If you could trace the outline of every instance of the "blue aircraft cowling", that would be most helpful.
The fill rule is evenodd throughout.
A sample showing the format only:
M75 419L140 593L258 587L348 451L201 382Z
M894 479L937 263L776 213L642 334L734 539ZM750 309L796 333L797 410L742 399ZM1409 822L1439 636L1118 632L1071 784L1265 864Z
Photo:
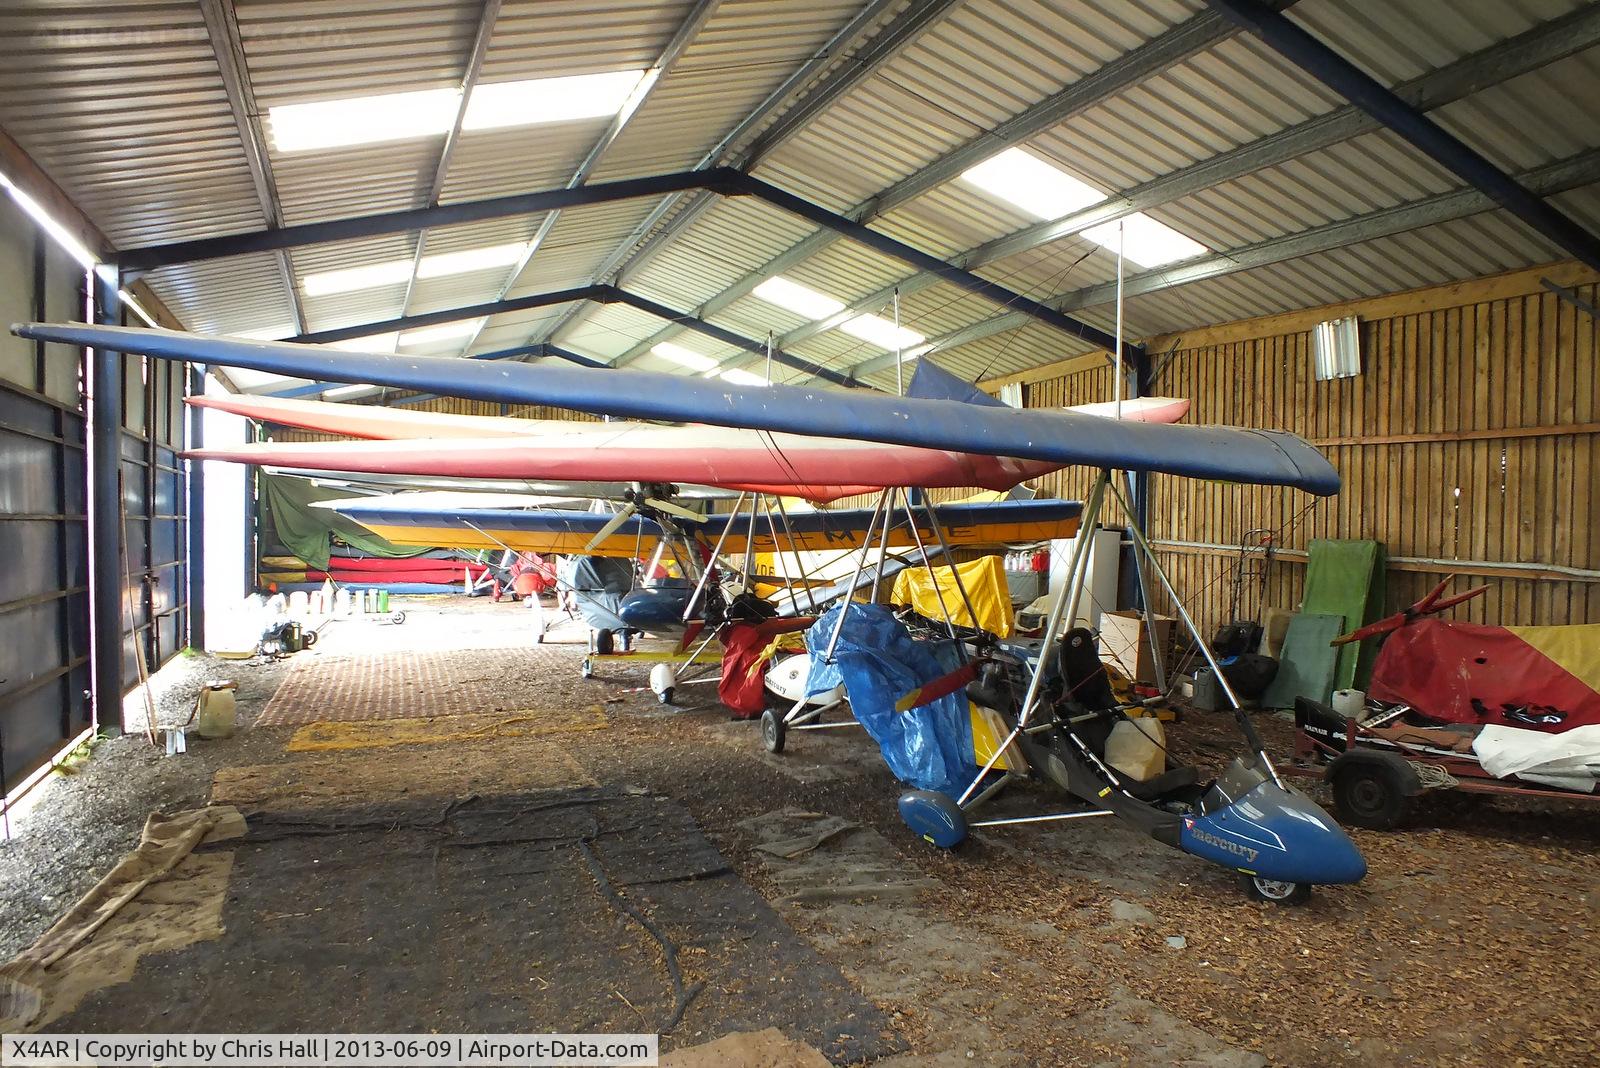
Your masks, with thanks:
M693 583L669 581L633 590L622 598L617 615L631 629L658 634L679 631L684 627L683 615L693 592Z
M1346 884L1360 881L1366 875L1367 863L1356 845L1335 821L1301 793L1265 780L1227 805L1183 819L1179 844L1183 850L1204 859L1260 878L1315 885Z

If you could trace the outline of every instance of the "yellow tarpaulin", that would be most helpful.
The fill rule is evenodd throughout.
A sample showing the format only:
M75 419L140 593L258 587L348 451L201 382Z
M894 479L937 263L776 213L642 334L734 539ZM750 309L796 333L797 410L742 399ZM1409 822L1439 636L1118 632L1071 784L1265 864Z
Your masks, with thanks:
M957 625L978 627L1003 638L1011 635L1014 623L1014 615L1007 586L1003 560L1000 556L986 556L957 566L955 572L948 564L933 568L907 568L896 577L891 599L895 605L911 605L919 614L938 620L945 617L940 605L940 593L935 593L935 581L943 597L944 605ZM977 618L969 614L956 581L957 570Z

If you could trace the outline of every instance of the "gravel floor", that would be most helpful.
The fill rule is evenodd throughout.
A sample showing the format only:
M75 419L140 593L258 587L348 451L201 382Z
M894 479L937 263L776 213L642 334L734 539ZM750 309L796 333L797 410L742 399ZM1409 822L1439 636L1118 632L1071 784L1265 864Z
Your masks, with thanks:
M159 725L182 724L188 719L200 688L209 680L236 679L240 729L233 738L210 742L191 737L188 753L170 758L149 743L143 732L143 702L138 700L138 720L129 724L135 732L95 742L91 757L70 774L52 773L28 796L24 810L12 823L12 838L0 843L0 908L7 921L0 925L0 956L8 957L28 945L137 842L146 817L153 812L172 812L205 804L214 770L232 764L265 762L282 758L282 732L246 730L289 668L289 661L227 661L207 656L179 656L165 667L157 679Z
M1585 1065L1600 1063L1595 1016L1586 993L1600 982L1592 947L1599 931L1600 831L1589 809L1430 797L1409 830L1355 833L1372 871L1361 886L1322 889L1301 909L1249 903L1230 876L1105 819L979 834L954 854L933 850L908 836L894 813L895 784L867 739L854 729L794 735L782 757L763 752L754 725L730 722L708 686L680 690L689 707L664 708L643 687L648 665L599 665L597 679L580 679L581 629L553 631L536 690L553 707L604 708L607 729L562 735L561 744L594 782L669 796L684 805L738 873L884 1010L912 1046L894 1065L1059 1064L1325 1065L1362 1063ZM163 701L162 719L183 719L199 682L223 674L240 680L241 732L229 741L197 744L184 758L157 757L138 736L103 743L78 775L57 778L0 856L5 949L24 946L131 844L146 813L201 803L215 768L295 759L283 750L291 729L248 726L293 663L193 663ZM848 859L922 889L876 897L793 892L807 873L757 848L751 819L786 808L842 816L857 825L847 852L820 850L812 863ZM458 600L413 614L421 625L379 629L339 623L307 657L432 648L447 634L461 657L492 666L497 653L471 650L474 633L503 639L525 623L514 608ZM1195 715L1173 729L1173 749L1213 768L1238 748L1226 718ZM1028 812L1053 799L1024 788L1001 800L1000 811ZM1284 746L1286 726L1267 722L1268 745Z

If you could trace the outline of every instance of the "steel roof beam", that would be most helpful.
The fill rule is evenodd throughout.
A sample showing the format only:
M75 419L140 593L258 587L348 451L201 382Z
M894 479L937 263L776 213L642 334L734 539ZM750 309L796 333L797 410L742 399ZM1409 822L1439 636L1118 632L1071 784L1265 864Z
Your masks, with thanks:
M458 322L498 314L534 309L578 301L598 301L607 302L617 299L613 286L589 285L564 290L535 294L424 313L409 314L385 320L301 334L284 340L306 344L330 344L379 334Z
M944 17L963 0L913 0L847 60L835 66L821 82L811 87L752 142L734 153L726 162L747 171L804 129L805 125L876 72L900 50ZM687 206L622 264L612 265L611 271L637 272L716 201L703 195ZM861 32L857 25L871 25L893 4L868 4L839 36L851 41ZM717 161L726 147L735 144L760 124L750 120L758 114L765 118L760 109L727 136L708 158ZM827 61L837 58L831 43L825 50Z
M1031 299L763 181L728 168L709 171L688 172L419 209L254 233L226 238L202 239L122 254L121 260L143 265L217 257L305 243L415 229L417 219L424 225L439 225L438 219L490 218L545 209L529 205L560 203L590 203L642 195L665 187L706 188L726 196L749 195L910 264L1003 305L1022 309L1024 313L1097 345L1113 346L1112 336ZM469 316L452 311L389 320L381 329L397 329L397 324L418 325L436 315L454 315L453 322ZM853 380L806 360L793 365L843 385ZM671 313L683 326L709 334L718 329L699 316ZM317 334L325 339L377 332L379 323ZM510 301L499 301L473 307L512 310ZM1137 355L1138 346L1128 346L1129 355ZM760 344L742 338L746 345Z
M1076 234L1089 228L1158 206L1381 128L1381 123L1352 105L1311 119L1145 183L1126 192L1058 219L1044 221L976 246L952 258L951 262L972 270ZM1418 108L1435 109L1600 43L1600 5L1590 5L1397 86L1396 93ZM859 315L882 307L898 288L902 298L937 284L937 277L916 273L854 301L834 316L798 327L778 339L787 348Z
M534 294L425 313L406 315L385 320L302 334L285 340L305 344L327 344L353 340L374 335L408 330L581 301L624 304L665 320L681 323L684 327L746 352L766 356L766 346L726 328L714 325L650 299L601 283L563 290ZM773 361L841 385L857 385L851 378L779 349L773 349Z
M1484 191L1467 187L1277 238L1127 276L1124 281L1125 297L1142 295L1396 235L1427 226L1465 218L1496 208L1498 204ZM1600 181L1600 149L1596 149L1519 174L1518 180L1538 196L1551 196ZM1030 317L1014 312L996 316L905 351L908 359L951 348L1026 325ZM1046 304L1065 312L1106 304L1115 298L1115 282L1106 282L1044 299ZM893 353L858 364L852 371L862 376L893 367Z
M1115 352L1118 341L1113 335L969 271L946 262L896 239L748 175L741 175L734 182L735 187L826 229L936 276L941 280L1005 306L1017 309L1020 313L1095 345ZM1135 361L1142 353L1142 346L1123 342L1124 355Z
M1406 139L1413 146L1478 189L1562 249L1590 267L1600 270L1600 238L1528 189L1460 139L1455 137L1303 28L1256 0L1205 0L1210 7L1250 31L1312 77L1337 92Z
M1043 222L974 248L957 261L969 267L980 266L1142 210L1151 208L1379 129L1382 124L1353 105L1327 113L1151 181L1101 203L1056 220ZM1395 93L1414 107L1427 110L1435 109L1600 43L1600 5L1591 5L1460 59L1436 71L1418 77L1397 87Z
M1069 237L1089 228L1150 209L1381 128L1381 123L1353 105L1305 121L1156 179L1061 218L1045 221L984 243L953 257L951 262L972 269ZM1417 108L1434 109L1600 44L1600 5L1590 5L1402 84L1394 92ZM778 344L788 348L863 313L881 308L899 288L902 298L938 283L935 275L914 274L854 301L834 316L798 327L779 338Z
M640 296L616 289L616 301L679 324L685 328L705 335L748 353L765 357L769 351L764 343L747 338L737 333ZM853 378L774 347L770 354L774 362L842 386L855 386L859 384Z
M201 9L226 96L237 130L246 164L265 220L269 227L282 228L284 219L250 78L233 0L202 0ZM296 329L304 332L307 324L288 253L280 248L274 255Z
M961 0L913 0L845 62L838 65L749 144L726 160L746 171L803 129L805 125L876 72L910 42L944 18ZM660 230L651 231L671 206L664 203L596 272L597 279L639 270L716 201L709 197L699 197L683 208ZM726 152L787 98L775 93L704 158L707 163L722 160ZM842 41L842 49L893 5L880 3L866 5L824 50L828 62L835 60L834 43ZM647 340L650 344L623 354L618 363L624 365L673 332L670 328ZM720 308L701 307L700 315L709 316ZM634 244L648 234L648 241L634 252ZM784 84L791 85L806 68Z
M724 168L680 172L440 205L135 248L117 253L118 265L128 271L147 271L176 264L413 231L419 229L534 214L557 209L658 195L692 189L722 190L739 172Z
M805 63L791 73L789 77L698 161L696 168L708 168L735 161L729 154L731 148L757 127L824 69L867 28L873 24L899 0L870 0ZM639 242L645 240L678 202L680 194L673 194L662 201L595 271L593 278L597 281L609 279ZM708 197L696 197L690 205L672 219L668 229L679 230L681 219L696 216L713 201ZM648 248L638 250L641 256L650 252ZM651 237L651 247L655 246L659 239ZM556 325L557 331L568 324L563 322ZM659 240L665 240L665 231Z
M684 19L651 68L647 70L634 90L593 145L568 182L569 189L583 185L635 115L643 106L662 78L676 63L720 4L722 0L699 0ZM555 227L560 215L558 208L546 214L528 245L511 270L496 294L500 298L506 297L527 265ZM476 332L462 348L470 349L478 337Z
M440 150L424 205L430 207L439 203L452 159L459 142L469 101L482 69L502 4L500 0L484 0L473 44L468 54L459 86L459 97L455 118ZM426 245L427 230L418 230L411 270L401 308L402 315L409 311Z
M1018 144L1190 57L1238 33L1237 29L1219 16L1202 12L1129 52L978 137L971 140L858 205L846 214L854 221L866 222L897 208L949 180L1006 147ZM778 275L831 245L838 235L824 231L814 233L712 298L700 309L700 315L714 315L749 294L764 279ZM830 328L860 313L864 308L829 318ZM623 365L641 353L629 349L616 362Z
M563 359L584 366L596 368L606 368L610 366L603 362L548 343L530 343L505 349L471 355L464 358L476 360L492 360L551 357ZM263 394L272 397L292 398L319 394L344 384L318 380L309 384ZM430 394L406 399L406 403L412 403L437 396Z

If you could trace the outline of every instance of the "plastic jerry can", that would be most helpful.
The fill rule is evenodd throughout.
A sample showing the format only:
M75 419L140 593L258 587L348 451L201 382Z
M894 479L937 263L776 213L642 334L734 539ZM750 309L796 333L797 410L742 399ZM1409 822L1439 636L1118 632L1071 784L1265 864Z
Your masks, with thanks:
M1332 706L1339 715L1349 718L1361 719L1365 710L1366 695L1364 691L1353 689L1342 689L1333 691L1332 698Z
M1164 732L1161 722L1152 717L1142 717L1135 720L1124 720L1117 723L1111 731L1105 746L1105 762L1119 772L1139 781L1146 781L1162 773L1165 767Z
M201 738L210 739L228 738L234 734L236 722L236 706L232 682L210 683L199 693L197 705L197 733Z

